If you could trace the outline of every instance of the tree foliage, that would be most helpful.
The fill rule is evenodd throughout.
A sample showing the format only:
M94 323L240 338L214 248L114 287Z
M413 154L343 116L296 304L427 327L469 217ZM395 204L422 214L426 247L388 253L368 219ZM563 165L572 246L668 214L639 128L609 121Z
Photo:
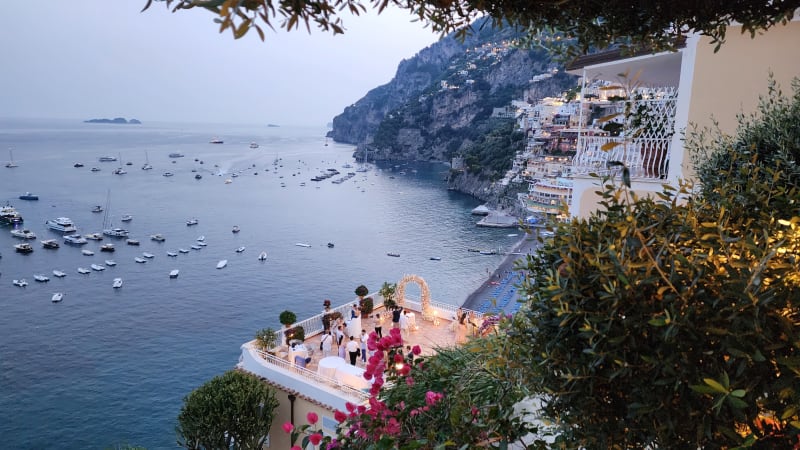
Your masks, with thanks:
M265 39L264 30L277 27L292 30L302 27L310 32L312 27L334 34L345 33L342 16L346 14L357 16L371 9L381 12L388 7L404 9L434 31L445 34L455 30L464 37L475 19L482 16L492 17L492 26L509 25L526 29L533 40L546 35L549 44L569 43L565 48L569 53L587 50L592 47L604 48L613 43L620 43L658 48L672 48L676 38L691 32L698 32L711 37L716 44L724 42L728 25L732 22L742 23L744 31L753 36L779 23L786 23L800 5L800 0L758 0L743 2L716 0L651 0L632 3L626 0L608 0L601 2L589 0L572 1L544 0L497 0L490 2L479 0L374 0L370 1L354 0L163 0L174 11L201 7L215 13L220 32L229 30L236 39L255 29L261 39ZM147 0L144 10L151 6L152 0Z
M790 119L800 98L780 99L775 88L762 102L761 116L742 120L736 138L714 138L705 160L698 160L703 188L696 191L688 184L666 189L655 198L642 198L604 178L600 211L588 218L562 225L553 240L546 242L543 251L527 260L532 279L525 287L531 309L515 323L512 339L527 352L532 390L542 393L546 415L562 425L561 441L569 447L604 448L714 448L793 448L800 433L800 190L797 161L791 155L800 122Z
M183 406L179 415L176 430L178 437L178 445L185 448L198 450L227 449L248 449L261 448L268 434L278 403L271 388L254 375L234 370L212 379L185 397Z

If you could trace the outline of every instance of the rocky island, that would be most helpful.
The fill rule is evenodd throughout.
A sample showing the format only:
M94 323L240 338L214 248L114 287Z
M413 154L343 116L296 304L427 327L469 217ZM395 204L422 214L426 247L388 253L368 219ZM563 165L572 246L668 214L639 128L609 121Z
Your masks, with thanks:
M120 117L112 119L103 118L101 119L93 119L85 120L84 123L94 123L117 124L142 124L139 120L131 118L130 120Z

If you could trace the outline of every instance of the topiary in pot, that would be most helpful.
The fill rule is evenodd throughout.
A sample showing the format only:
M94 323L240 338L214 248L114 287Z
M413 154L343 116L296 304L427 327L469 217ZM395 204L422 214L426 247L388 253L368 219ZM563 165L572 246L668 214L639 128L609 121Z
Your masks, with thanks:
M355 294L360 298L362 298L367 295L369 291L367 287L363 285L359 285L355 290Z
M279 322L288 328L291 325L296 321L296 314L289 310L285 310L279 314Z
M303 327L298 325L287 330L285 334L286 338L286 344L289 346L292 340L304 341L305 337L305 332Z
M374 308L374 302L372 297L366 297L360 300L359 304L361 311L362 317L369 316L372 312Z

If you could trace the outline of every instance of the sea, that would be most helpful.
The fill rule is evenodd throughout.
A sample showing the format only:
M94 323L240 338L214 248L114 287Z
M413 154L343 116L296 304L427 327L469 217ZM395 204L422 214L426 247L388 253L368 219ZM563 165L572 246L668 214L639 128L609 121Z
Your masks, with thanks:
M301 318L319 313L326 298L335 305L351 302L358 284L377 292L384 282L396 282L408 273L424 277L435 301L459 306L501 261L502 255L482 255L467 249L507 250L517 242L516 230L479 228L470 212L480 201L445 189L446 165L430 163L361 164L354 159L354 147L325 140L326 127L165 123L134 125L92 124L66 120L0 119L0 163L12 158L18 168L0 167L0 203L13 205L24 217L23 227L36 233L33 254L15 253L13 245L23 241L10 235L10 226L0 227L0 431L6 449L108 449L129 444L154 449L176 448L175 424L184 396L213 377L235 367L242 345L264 327L279 327L279 312L289 308ZM63 237L45 226L46 219L70 217L81 234L100 232L105 224L127 228L139 247L111 237L79 247L63 244L56 250L43 249L39 240ZM118 265L84 275L76 270L112 258ZM332 168L342 173L318 183L310 179ZM99 252L101 243L115 243L115 253ZM38 202L18 199L26 191L40 196ZM201 235L208 245L198 250L189 249ZM145 252L155 255L144 264L133 260ZM25 278L30 285L24 288L13 285L11 280ZM349 172L357 174L341 184L332 182ZM50 302L54 292L64 292L63 302ZM49 282L34 282L34 273L49 276ZM121 289L111 288L116 277L124 279ZM118 162L99 162L101 156L117 157ZM163 234L165 242L152 241L151 234ZM67 273L63 279L52 276L53 269ZM419 295L418 287L409 284L408 294ZM131 222L120 222L123 213L134 216ZM176 279L167 276L172 269L181 271ZM166 256L181 248L191 253ZM224 269L215 268L222 259L229 261ZM82 254L82 248L94 251L93 257ZM265 262L257 259L261 252L268 253ZM121 166L127 174L111 173ZM215 136L225 143L210 144ZM105 211L91 212L99 204ZM198 225L185 224L196 217ZM154 169L141 170L146 162Z

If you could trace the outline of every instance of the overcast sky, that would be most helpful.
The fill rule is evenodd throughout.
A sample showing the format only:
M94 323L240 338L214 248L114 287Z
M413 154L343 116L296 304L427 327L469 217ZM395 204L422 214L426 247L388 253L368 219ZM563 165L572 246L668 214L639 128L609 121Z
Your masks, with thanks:
M151 121L163 121L300 125L324 125L347 106L362 97L368 90L390 81L399 62L439 39L437 35L413 21L406 11L387 11L382 14L345 18L346 34L333 37L320 31L268 31L266 42L261 42L253 30L244 39L234 40L229 33L219 34L212 14L199 9L171 13L157 1L147 12L139 13L146 0L5 1L0 23L0 116L4 118L76 118L123 117Z

